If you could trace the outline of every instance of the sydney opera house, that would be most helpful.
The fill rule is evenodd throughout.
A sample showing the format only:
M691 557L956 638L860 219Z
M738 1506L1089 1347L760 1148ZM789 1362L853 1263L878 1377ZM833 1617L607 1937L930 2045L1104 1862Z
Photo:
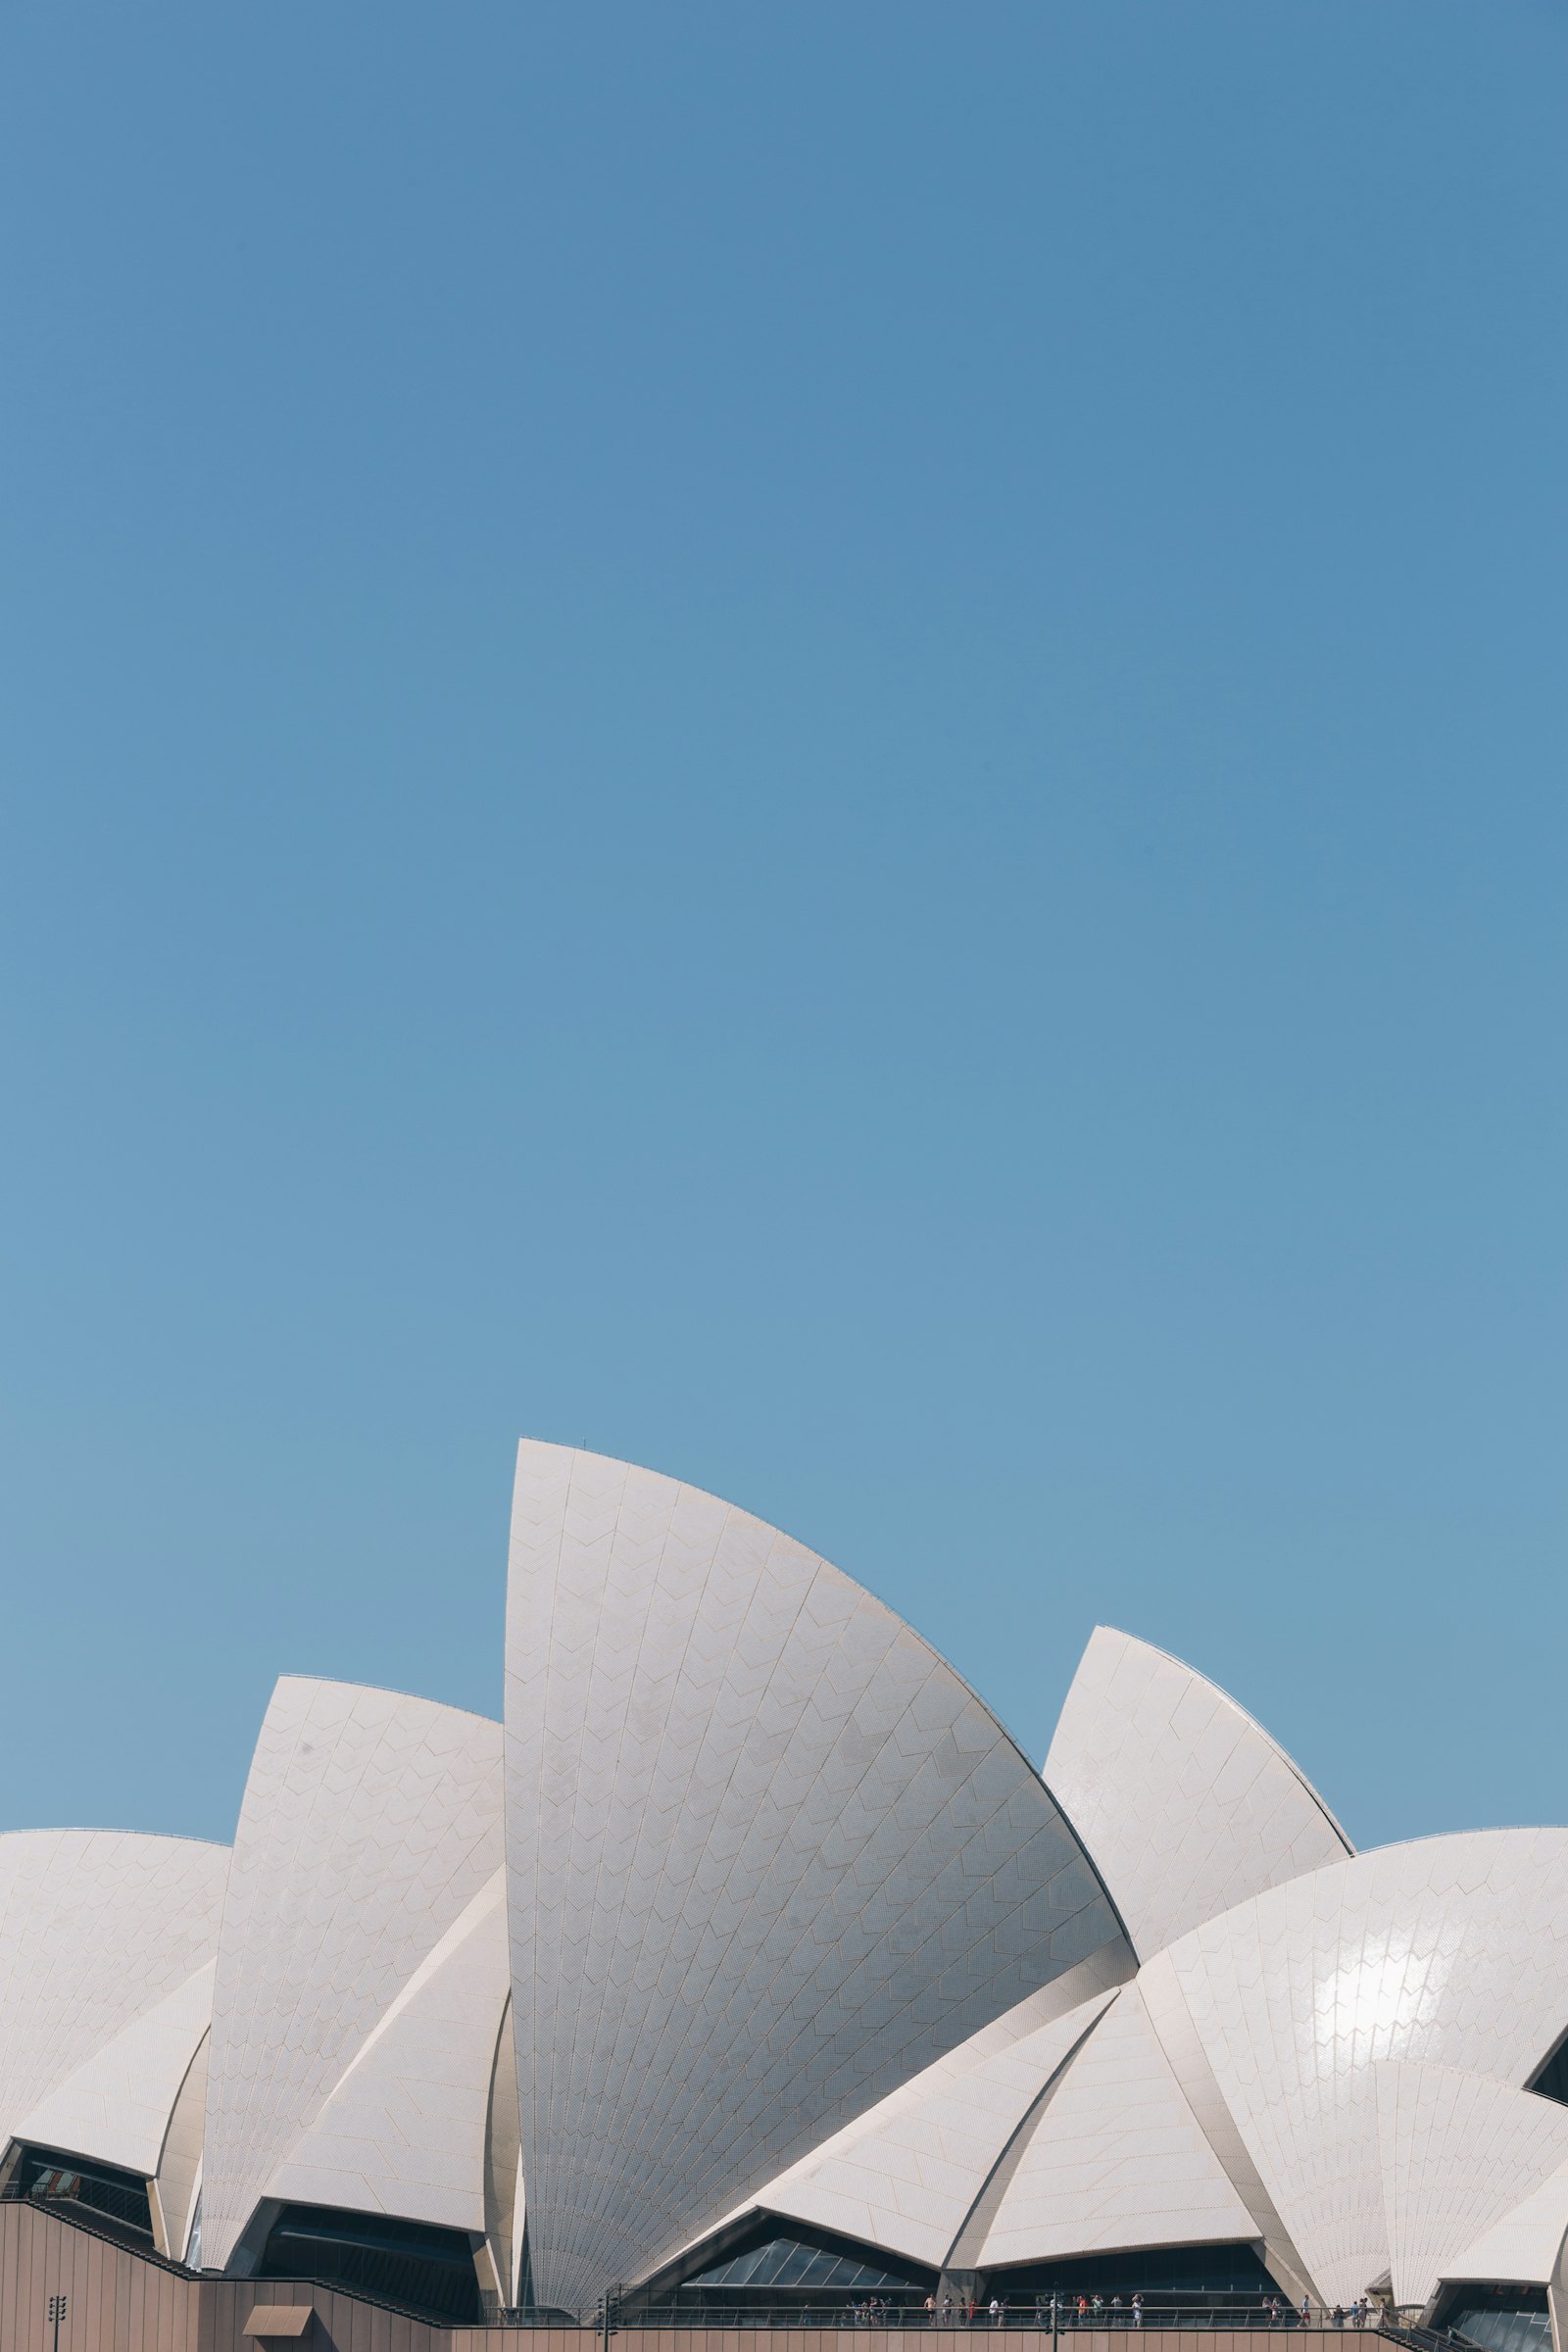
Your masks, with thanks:
M626 2327L829 2321L856 2309L929 2326L995 2298L1030 2324L1086 2294L1112 2309L1334 2307L1450 2328L1493 2352L1547 2352L1568 2311L1568 1830L1524 1829L1444 1836L1361 1853L1269 1735L1201 1675L1126 1634L1097 1630L1078 1668L1042 1772L946 1661L869 1593L797 1542L698 1490L599 1456L528 1442L519 1451L511 1547L504 1723L378 1690L284 1678L263 1721L231 1847L155 1836L43 1828L0 1837L0 2348L44 2342L47 2295L69 2273L66 2343L208 2347L277 2339L442 2347L615 2313Z

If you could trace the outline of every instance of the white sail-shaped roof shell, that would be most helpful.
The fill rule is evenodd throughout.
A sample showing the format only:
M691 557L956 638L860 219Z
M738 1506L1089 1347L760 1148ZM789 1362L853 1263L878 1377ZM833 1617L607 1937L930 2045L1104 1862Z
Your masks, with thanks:
M756 2202L768 2213L804 2221L940 2268L947 2262L994 2171L1033 2107L1115 1995L1107 1989L1037 2023L1030 2020L1050 1998L1042 1993L937 2062L760 2192Z
M319 2111L269 2180L268 2194L282 2200L376 2212L482 2233L485 2228L484 2152L496 2048L509 1983L504 1876L499 1869L425 1958L356 2053Z
M1354 1850L1321 1798L1278 1744L1227 1694L1181 1661L1113 1628L1096 1628L1069 1690L1046 1762L1045 1777L1093 1857L1142 1959L1242 1901Z
M1388 2264L1376 2093L1377 2066L1400 2058L1490 2077L1522 2089L1568 2019L1568 1831L1470 1833L1379 1849L1275 1888L1184 1936L1147 1965L1142 1977L1156 2000L1182 2003L1225 2107L1319 2295L1348 2302L1373 2284Z
M1196 2120L1135 1985L1119 1992L1064 2072L1028 2132L978 2255L983 2267L1022 2264L1120 2249L1254 2240L1262 2234Z
M509 1594L506 1720L514 2019L533 2284L543 2303L585 2308L611 2283L637 2279L805 2150L1054 1977L1121 1937L1112 1909L1072 1832L1027 1760L951 1668L878 1601L803 1545L699 1490L602 1457L527 1443L519 1450Z
M229 1857L225 1847L194 1840L116 1832L55 1831L0 1835L0 2141L30 2137L117 2164L151 2155L132 2169L154 2170L170 2107L195 2042L186 2042L183 2065L169 2047L169 2002L182 2015L190 1986L215 1954ZM106 2062L93 2082L84 2078L98 2058Z
M15 2136L26 2142L89 2156L150 2179L157 2174L172 2108L210 2023L215 1961L209 1960L163 1999L125 2025L18 2122Z
M285 1677L269 1706L242 1804L220 1943L208 2079L202 2199L203 2261L222 2268L359 2052L442 1938L494 1877L502 1862L500 1726L425 1700L335 1683Z
M1474 2238L1446 2257L1440 2270L1443 2282L1503 2281L1553 2286L1562 2284L1565 2245L1568 2241L1568 2169L1567 2165L1548 2178Z
M1464 2250L1568 2164L1568 2108L1498 2081L1432 2065L1390 2063L1375 2070L1378 2128L1393 2295L1399 2308L1423 2307ZM1529 2277L1504 2271L1497 2278Z

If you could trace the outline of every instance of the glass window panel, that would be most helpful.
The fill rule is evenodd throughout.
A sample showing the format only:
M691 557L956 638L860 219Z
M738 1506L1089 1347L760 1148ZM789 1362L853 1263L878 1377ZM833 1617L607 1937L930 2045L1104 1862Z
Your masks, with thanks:
M781 2292L877 2292L911 2289L909 2278L845 2253L782 2233L729 2257L689 2278L684 2289L776 2288Z

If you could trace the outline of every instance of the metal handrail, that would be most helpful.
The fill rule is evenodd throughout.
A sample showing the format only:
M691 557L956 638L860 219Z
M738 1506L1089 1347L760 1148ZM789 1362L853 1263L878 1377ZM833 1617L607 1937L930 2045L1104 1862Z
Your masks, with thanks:
M1081 2333L1146 2333L1176 2330L1284 2332L1290 2329L1373 2335L1380 2331L1380 2317L1372 2313L1359 2325L1347 2309L1337 2328L1331 2311L1314 2310L1308 2320L1282 2296L1276 2305L1254 2295L1216 2294L1195 2301L1156 2301L1147 2297L1136 2311L1127 2297L1116 2307L1107 2299L1079 2315L1076 2298L1060 2297L1054 2315L1047 2298L1020 2295L993 2319L987 2299L977 2302L972 2312L925 2308L923 2296L915 2303L881 2297L811 2296L805 2293L765 2300L753 2288L758 2298L750 2307L718 2308L718 2291L707 2290L707 2310L682 2310L677 2300L616 2315L615 2330L715 2327L733 2329L802 2328L980 2333L1004 2330L1054 2338ZM1445 2339L1441 2352L1463 2352L1450 2340Z
M1410 2347L1412 2352L1481 2352L1473 2340L1455 2328L1434 2329L1395 2320L1384 2320L1380 2330L1393 2341Z
M101 2226L105 2217L77 2199L38 2196L13 2180L0 2187L0 2202L22 2205L61 2221L103 2242L116 2246L166 2271L191 2278L198 2276L181 2263L161 2253L150 2238L145 2242L128 2243L124 2225L118 2229Z

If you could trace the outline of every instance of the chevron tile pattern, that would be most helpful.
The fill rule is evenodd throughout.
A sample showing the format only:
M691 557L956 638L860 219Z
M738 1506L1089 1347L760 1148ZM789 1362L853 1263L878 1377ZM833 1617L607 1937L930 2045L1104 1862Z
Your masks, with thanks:
M985 2265L1040 2261L1125 2248L1251 2240L1261 2234L1189 2108L1135 1984L1120 1992L1076 2056L1029 2132L979 2257Z
M1104 1990L1057 2016L1001 2041L994 2026L935 2063L760 2193L757 2202L768 2211L855 2236L938 2268L946 2262L995 2167L1045 2089L1115 1996ZM1008 2015L1025 2018L1033 2004L1025 2003Z
M1141 1958L1255 1894L1354 1850L1327 1808L1283 1750L1225 1692L1174 1658L1123 1633L1097 1627L1070 1688L1046 1763L1045 1778L1096 1860Z
M1523 2087L1568 2021L1568 1831L1468 1833L1378 1849L1275 1888L1181 1938L1148 1967L1174 1980L1242 2138L1322 2296L1348 2302L1388 2266L1376 2069L1392 2060L1419 2061Z
M542 2301L582 2308L613 2280L634 2278L798 2153L1058 1974L1119 1936L1093 1868L1038 1776L956 1675L879 1602L803 1545L707 1494L605 1458L528 1443L519 1451L509 1594L506 1716L514 1996L530 2255Z
M287 1677L278 1684L262 1731L240 1812L215 1982L202 2194L203 2259L209 2267L224 2266L280 2166L314 2121L353 2058L430 1952L502 1865L501 1729L492 1722L421 1699L333 1683Z
M0 2034L0 2142L22 2134L25 2118L140 2020L146 2019L211 1962L216 1951L229 1856L227 1848L193 1840L115 1832L38 1831L0 1836L0 1986L5 1990ZM99 2096L110 2092L117 2144L139 2127L110 2084L100 2082Z
M1386 2220L1395 2298L1402 2306L1423 2306L1463 2249L1568 2165L1568 2108L1491 2079L1434 2066L1396 2062L1377 2067L1375 2088Z

